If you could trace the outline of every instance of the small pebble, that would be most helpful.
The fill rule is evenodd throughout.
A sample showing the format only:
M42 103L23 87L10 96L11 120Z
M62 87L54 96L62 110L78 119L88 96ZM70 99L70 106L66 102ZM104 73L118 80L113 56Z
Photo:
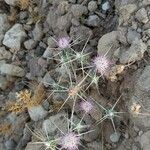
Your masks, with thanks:
M97 7L97 2L95 1L90 1L88 4L88 10L92 12L96 10L98 6Z
M106 1L106 2L102 4L102 8L105 12L106 11L110 8L110 5L108 1Z
M110 135L110 140L114 143L118 142L120 138L121 134L118 132L114 132L114 133Z
M141 136L143 133L143 131L139 131L138 135Z

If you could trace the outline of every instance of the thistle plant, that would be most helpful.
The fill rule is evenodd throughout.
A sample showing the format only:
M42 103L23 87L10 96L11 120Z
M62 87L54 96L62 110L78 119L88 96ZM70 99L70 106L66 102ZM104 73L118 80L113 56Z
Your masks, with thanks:
M82 72L85 72L83 71L85 66L88 62L87 59L88 61L89 55L92 53L86 53L85 50L87 44L89 40L90 36L89 36L85 43L85 44L82 49L81 51L77 51L72 48L72 47L74 44L78 44L79 43L75 42L76 40L72 42L73 44L70 43L71 39L68 37L62 37L57 41L54 39L57 43L59 52L55 54L57 55L52 56L54 57L53 58L49 58L49 59L53 59L59 62L57 65L58 66L65 66L66 68L70 68L70 66L74 73L76 69L80 70L79 69L79 68L82 69ZM76 62L79 65L78 68L75 67L77 66L72 63Z
M57 148L57 143L59 139L51 139L48 135L46 131L45 130L46 136L45 136L42 131L41 133L38 129L38 131L32 131L26 124L27 129L31 132L33 136L37 138L38 142L32 142L32 144L36 144L36 145L38 144L42 145L42 143L45 147L45 149L43 150L59 150L58 146Z
M69 81L65 81L65 83L62 76L60 77L58 82L49 83L43 82L50 85L52 89L51 90L50 89L51 93L48 98L49 98L55 93L63 93L68 96L67 97L64 102L61 108L60 107L60 111L65 104L66 104L69 99L72 99L73 101L77 99L78 98L85 100L84 89L84 88L86 85L86 83L85 82L88 77L90 72L92 71L90 69L89 72L84 76L80 78L77 78L77 76L76 71L75 73L73 69L72 71L74 76L72 76L70 72L71 72L71 69L67 68L68 67L65 63L64 65L66 65L66 69L68 69L68 73Z
M50 86L51 90L50 88L51 93L47 99L51 97L54 93L63 93L66 97L63 102L59 109L59 112L70 99L73 105L71 108L71 116L66 118L68 123L67 126L67 132L63 132L55 123L53 123L61 133L57 139L50 139L46 133L46 138L40 138L41 143L45 143L46 149L57 150L55 149L64 150L78 150L81 145L82 147L82 139L83 135L93 131L87 131L90 126L83 124L84 117L92 112L94 108L93 101L100 107L103 111L103 117L97 121L97 125L101 123L107 119L111 120L113 128L116 134L116 129L114 121L114 118L119 117L122 112L116 112L115 108L121 97L121 95L113 106L106 108L93 99L92 101L87 99L87 95L86 91L94 84L96 87L99 94L99 86L98 84L101 77L105 76L110 67L111 61L105 56L108 52L104 55L99 55L94 58L91 63L88 59L89 59L91 53L87 53L85 50L89 40L90 36L87 39L81 51L73 49L73 45L78 43L74 41L71 43L72 40L68 36L62 37L56 41L58 48L53 50L57 53L51 59L56 60L56 68L60 66L64 67L67 75L68 76L64 78L62 74L59 79L55 79L52 83L45 83ZM82 110L83 114L78 123L77 124L74 120L75 107L78 99L80 102L80 109Z
M95 57L93 61L93 63L97 72L101 74L101 76L105 75L108 70L110 66L110 62L108 58L104 55L105 56L98 55L100 56Z
M57 138L51 139L46 130L46 127L45 130L45 134L42 133L44 132L36 131L32 131L27 125L27 127L32 134L40 141L36 142L31 143L33 144L44 144L45 148L44 150L49 150L47 149L54 150L64 150L62 149L69 150L78 150L80 145L81 146L84 147L82 144L82 139L83 135L87 134L88 133L93 131L94 130L84 132L83 129L86 130L88 129L88 126L84 125L82 125L83 117L81 119L77 124L74 121L74 109L72 110L72 114L69 120L68 116L67 118L64 116L67 120L67 131L65 132L60 129L54 122L52 122L60 132L59 136Z
M104 111L103 113L103 117L99 120L97 121L97 125L101 123L107 119L111 120L112 124L113 127L115 132L116 132L116 126L115 128L114 118L116 117L120 118L121 116L119 115L125 112L121 112L115 111L115 108L117 104L121 98L122 94L117 100L114 105L110 108L106 108L104 107L96 101L94 100L99 107Z
M61 39L60 37L57 43L59 48L64 49L70 47L70 38L68 37L62 37Z
M59 143L61 147L61 150L63 149L70 150L77 150L79 149L79 145L80 146L84 147L81 142L82 138L82 136L88 133L93 132L93 130L88 131L84 132L83 129L87 129L89 127L86 125L82 125L82 123L84 115L81 119L77 124L73 122L73 114L74 110L73 108L71 118L66 120L68 120L68 129L67 133L64 133L61 131L63 133L61 137L60 136L60 140L59 142L61 143Z

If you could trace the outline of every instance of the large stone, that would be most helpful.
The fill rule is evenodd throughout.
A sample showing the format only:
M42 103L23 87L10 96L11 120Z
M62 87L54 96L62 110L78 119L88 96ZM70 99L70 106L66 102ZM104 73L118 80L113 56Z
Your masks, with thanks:
M150 150L150 131L145 132L140 138L139 141L142 147L142 150Z
M148 5L150 5L150 0L143 0L143 2L142 0L143 4L147 6Z
M0 76L0 89L5 90L8 86L10 82L11 81L8 81L6 77L2 76Z
M45 148L44 144L40 143L42 144L36 144L32 142L29 142L26 147L25 150L38 150L45 149Z
M128 45L127 36L126 38L127 32L127 28L125 27L119 27L117 31L118 31L118 41L125 45Z
M141 41L143 40L135 40L132 44L130 48L121 50L120 62L123 64L129 63L135 61L141 60L143 57L144 53L147 49L147 48L146 44Z
M149 115L145 115L150 113L146 112L148 111L150 107L150 100L149 102L150 97L149 92L150 94L150 66L147 66L139 76L133 83L134 87L134 91L133 91L128 105L129 109L129 110L133 110L131 109L131 105L133 107L134 105L140 108L138 111L142 114L137 115L132 111L129 112L131 113L131 120L137 125L135 126L145 127L149 127L150 125L150 119ZM133 76L135 76L134 74Z
M71 13L67 13L67 14L62 16L59 18L58 18L56 26L61 30L69 30L69 29L71 25L72 14Z
M90 26L94 27L98 27L100 24L100 18L96 15L90 15L87 20L87 24Z
M83 15L88 13L87 7L79 4L75 4L77 5L72 5L71 7L71 11L73 14L75 18L79 18Z
M122 21L123 22L127 23L131 15L137 8L138 7L134 4L127 4L129 5L125 5L121 7L119 7L120 17L119 19L121 20L119 21L121 25Z
M92 12L96 10L98 6L97 7L97 2L92 0L92 2L91 0L88 4L88 10Z
M0 67L0 70L1 74L6 74L12 76L23 77L25 74L25 72L21 67L10 64L4 64L6 63L2 64Z
M36 41L40 41L43 35L43 32L41 24L37 23L36 23L35 27L32 33L33 35L34 40Z
M142 74L138 80L137 85L138 89L142 90L140 91L149 92L150 90L150 66L147 66L144 70Z
M56 28L57 20L60 16L59 14L58 16L58 14L54 8L50 8L50 9L47 16L46 21L46 22L48 25L49 29L53 30L54 31L57 27Z
M26 34L21 24L15 24L11 29L7 31L4 37L3 44L8 47L12 49L15 49L20 50L22 41L23 41L26 36Z
M47 72L43 78L42 83L43 81L44 86L46 87L53 86L51 85L55 83L55 82L52 77L51 77L49 72Z
M137 1L135 0L115 0L115 5L117 9L118 9L123 6L130 4L133 4Z
M26 48L28 50L30 50L36 47L36 41L32 40L34 39L30 39L24 42L25 49Z
M30 118L34 121L38 121L42 119L47 116L48 112L45 110L44 109L41 105L37 105L39 106L35 106L28 108L28 112L30 116Z
M49 47L47 47L43 54L43 58L51 59L52 58L52 54L53 52L51 48Z
M140 8L142 9L138 10L135 16L138 21L143 23L146 24L149 20L146 9L144 8Z
M70 6L68 2L69 1L60 1L59 5L58 6L58 11L60 15L63 15L68 12Z
M5 0L5 1L8 5L15 6L17 2L17 0Z
M111 32L106 34L101 37L98 42L98 48L97 46L98 50L98 54L103 55L104 55L108 52L107 56L111 56L113 52L113 50L118 48L119 47L119 43L117 39L118 35L118 31L113 31Z
M0 47L0 60L7 59L7 60L11 58L11 56L12 56L10 52L5 49L5 47Z
M2 41L5 33L9 27L9 25L8 18L6 14L0 14L0 44L1 46L1 41Z
M13 139L10 139L5 142L5 146L7 150L11 150L15 149L15 148L17 144Z
M50 119L48 119L43 122L42 129L44 133L49 135L51 136L50 139L53 139L54 137L57 138L60 136L61 132L61 131L65 133L67 133L67 130L68 126L67 128L68 122L66 121L68 121L66 117L67 117L67 114L64 112L59 112L61 113L57 113L57 114L50 117L48 118Z
M70 29L70 35L71 39L76 40L75 44L76 43L78 43L78 41L82 41L83 39L86 40L91 34L92 36L92 30L89 28L85 26L81 26L83 25L76 27L72 26ZM77 40L78 39L80 40Z
M130 27L128 30L127 37L127 39L129 44L132 44L133 42L134 41L141 38L141 36L136 30L132 30Z
M91 142L87 144L87 150L103 150L103 146L101 142L99 141L93 141L95 142Z

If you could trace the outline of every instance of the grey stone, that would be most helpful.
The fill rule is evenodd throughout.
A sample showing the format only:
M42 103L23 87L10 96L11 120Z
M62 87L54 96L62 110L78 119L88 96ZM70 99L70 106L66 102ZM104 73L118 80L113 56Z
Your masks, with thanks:
M92 142L96 140L98 138L99 134L99 130L100 130L98 126L96 127L92 127L92 125L89 129L88 127L89 132L90 130L91 132L88 133L83 135L83 139L87 142ZM94 131L92 131L92 130L93 130Z
M98 27L100 24L100 18L96 15L90 15L88 18L87 23L88 25L94 27Z
M126 35L127 37L127 31L128 33L127 28L123 27L119 27L117 31L118 31L118 42L119 40L122 44L127 45L128 43Z
M12 56L10 52L5 49L5 47L0 47L0 60L7 59L7 60L11 58L11 56Z
M48 71L43 78L43 81L42 81L45 87L47 87L52 86L53 82L54 84L55 82L50 75Z
M144 34L148 36L149 38L150 36L150 29L148 29L144 31Z
M30 39L26 41L25 40L24 45L27 50L31 50L31 49L35 48L36 44L36 41L32 40L34 39Z
M20 20L22 20L27 19L28 15L28 12L26 11L21 11L20 14L19 18L20 16Z
M45 109L44 111L44 108L40 105L36 106L35 106L28 108L28 112L30 116L30 118L34 121L38 121L42 119L44 119L44 117L46 117L48 113Z
M145 132L142 136L141 136L139 141L142 147L142 150L149 150L150 148L150 131Z
M131 109L131 107L134 103L140 105L141 107L139 111L142 115L139 114L135 115L132 112L131 110L131 119L137 127L145 127L145 128L150 126L150 119L149 115L145 115L143 115L149 113L146 111L149 109L150 105L150 100L149 102L150 96L149 97L150 87L150 66L146 66L144 70L139 74L138 78L133 82L134 86L134 90L133 95L132 93L128 106L130 111Z
M6 14L0 14L0 46L3 39L5 33L8 29L10 25L9 26L8 18Z
M79 19L73 18L71 21L72 25L77 26L81 25L79 24L81 23L77 20Z
M42 129L44 133L50 135L52 138L51 139L55 138L53 137L57 138L59 137L61 133L60 130L65 133L67 132L67 127L68 129L67 124L67 114L64 112L59 112L61 113L57 113L57 114L50 117L48 118L50 119L44 120L44 121L42 125Z
M136 40L137 40L141 38L141 35L137 32L136 31L129 28L128 30L127 37L128 43L131 44Z
M23 77L25 74L24 70L20 67L15 65L9 64L2 64L0 67L0 71L2 74L6 74L12 76Z
M121 135L120 132L115 132L110 135L110 140L114 143L118 142L120 138Z
M138 10L135 16L138 21L143 23L146 24L149 20L148 15L147 17L147 12L145 8L140 8L142 9Z
M87 149L90 150L103 150L103 147L101 142L99 141L94 141L87 144Z
M98 42L98 47L97 47L98 49L98 53L101 55L105 55L108 51L110 52L106 55L109 57L112 56L113 51L119 47L118 35L118 31L113 31L111 32L106 34L101 37Z
M5 148L4 143L1 143L0 141L0 150L5 150Z
M32 33L33 35L34 40L36 41L40 41L43 35L43 32L42 27L40 23L36 23L35 27Z
M43 58L47 58L48 59L52 58L52 52L51 48L47 47L43 54Z
M97 7L97 2L95 1L90 1L88 4L88 10L92 12L96 10L98 6Z
M47 43L50 48L54 48L57 47L57 43L55 39L56 38L50 37L47 39Z
M137 84L137 88L141 90L142 91L149 92L150 90L150 83L149 85L150 81L150 77L149 79L150 75L149 72L150 74L150 66L147 66L144 70L139 79L138 80Z
M76 3L76 0L70 0L68 1L74 4Z
M58 6L58 12L62 15L63 15L68 12L70 6L68 2L69 1L61 1Z
M120 19L119 22L121 24L123 22L127 23L132 13L137 9L137 5L133 4L127 4L129 5L125 5L121 7L119 7L120 16L119 19Z
M57 27L57 25L56 27L57 21L60 16L60 14L59 16L57 12L54 8L50 8L50 9L47 16L46 21L47 25L48 23L49 29L50 29L54 31Z
M110 9L110 4L107 0L106 2L102 4L102 8L105 12L106 11Z
M17 0L5 0L5 1L8 5L15 6L17 2Z
M87 7L79 4L75 4L77 5L72 5L71 7L71 11L73 14L75 18L79 18L83 15L88 13Z
M12 28L7 31L4 37L3 44L8 47L12 49L15 49L20 50L22 41L23 41L26 36L26 34L21 24L15 24Z
M28 143L29 142L31 141L32 134L30 130L25 126L24 130L23 131L23 135L16 148L16 150L24 149L25 147Z
M5 77L0 75L0 89L5 90L8 86L9 85L9 81L8 81L6 77L5 79Z
M117 9L118 9L123 6L130 4L135 4L137 0L115 0L115 5Z
M25 150L38 150L45 149L45 148L44 144L36 144L32 142L29 142L26 147Z
M78 40L80 41L84 39L87 39L91 34L92 36L92 30L89 28L82 25L81 26L77 26L77 27L72 26L70 29L70 38L74 40L77 40L77 38L81 38Z
M69 14L64 15L59 18L58 18L56 26L61 30L65 30L68 31L71 25L72 14L71 13L67 13Z
M132 44L130 48L122 50L120 58L120 62L124 64L129 63L135 61L141 60L143 57L144 53L147 49L147 48L146 44L141 41L143 40L135 40Z
M148 0L144 0L142 1L144 6L145 5L147 5L145 6L150 5L150 1Z
M11 139L9 139L9 140L5 142L5 146L7 150L11 150L15 149L16 145L15 141Z

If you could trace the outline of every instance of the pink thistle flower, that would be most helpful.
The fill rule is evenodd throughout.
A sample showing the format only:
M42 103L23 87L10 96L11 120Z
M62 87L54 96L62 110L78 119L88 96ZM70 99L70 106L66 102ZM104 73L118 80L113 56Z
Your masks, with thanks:
M106 56L98 56L94 58L93 62L96 68L97 72L101 73L101 75L104 75L110 66L110 62L107 58Z
M68 37L63 37L58 40L58 44L59 48L63 49L69 47L70 45L70 38Z
M76 134L74 132L70 132L65 135L61 137L61 145L63 149L70 150L77 150L78 148L79 143L80 145L80 137Z
M91 102L87 101L82 101L80 104L81 109L86 113L90 113L88 112L92 111L93 107L94 107Z

